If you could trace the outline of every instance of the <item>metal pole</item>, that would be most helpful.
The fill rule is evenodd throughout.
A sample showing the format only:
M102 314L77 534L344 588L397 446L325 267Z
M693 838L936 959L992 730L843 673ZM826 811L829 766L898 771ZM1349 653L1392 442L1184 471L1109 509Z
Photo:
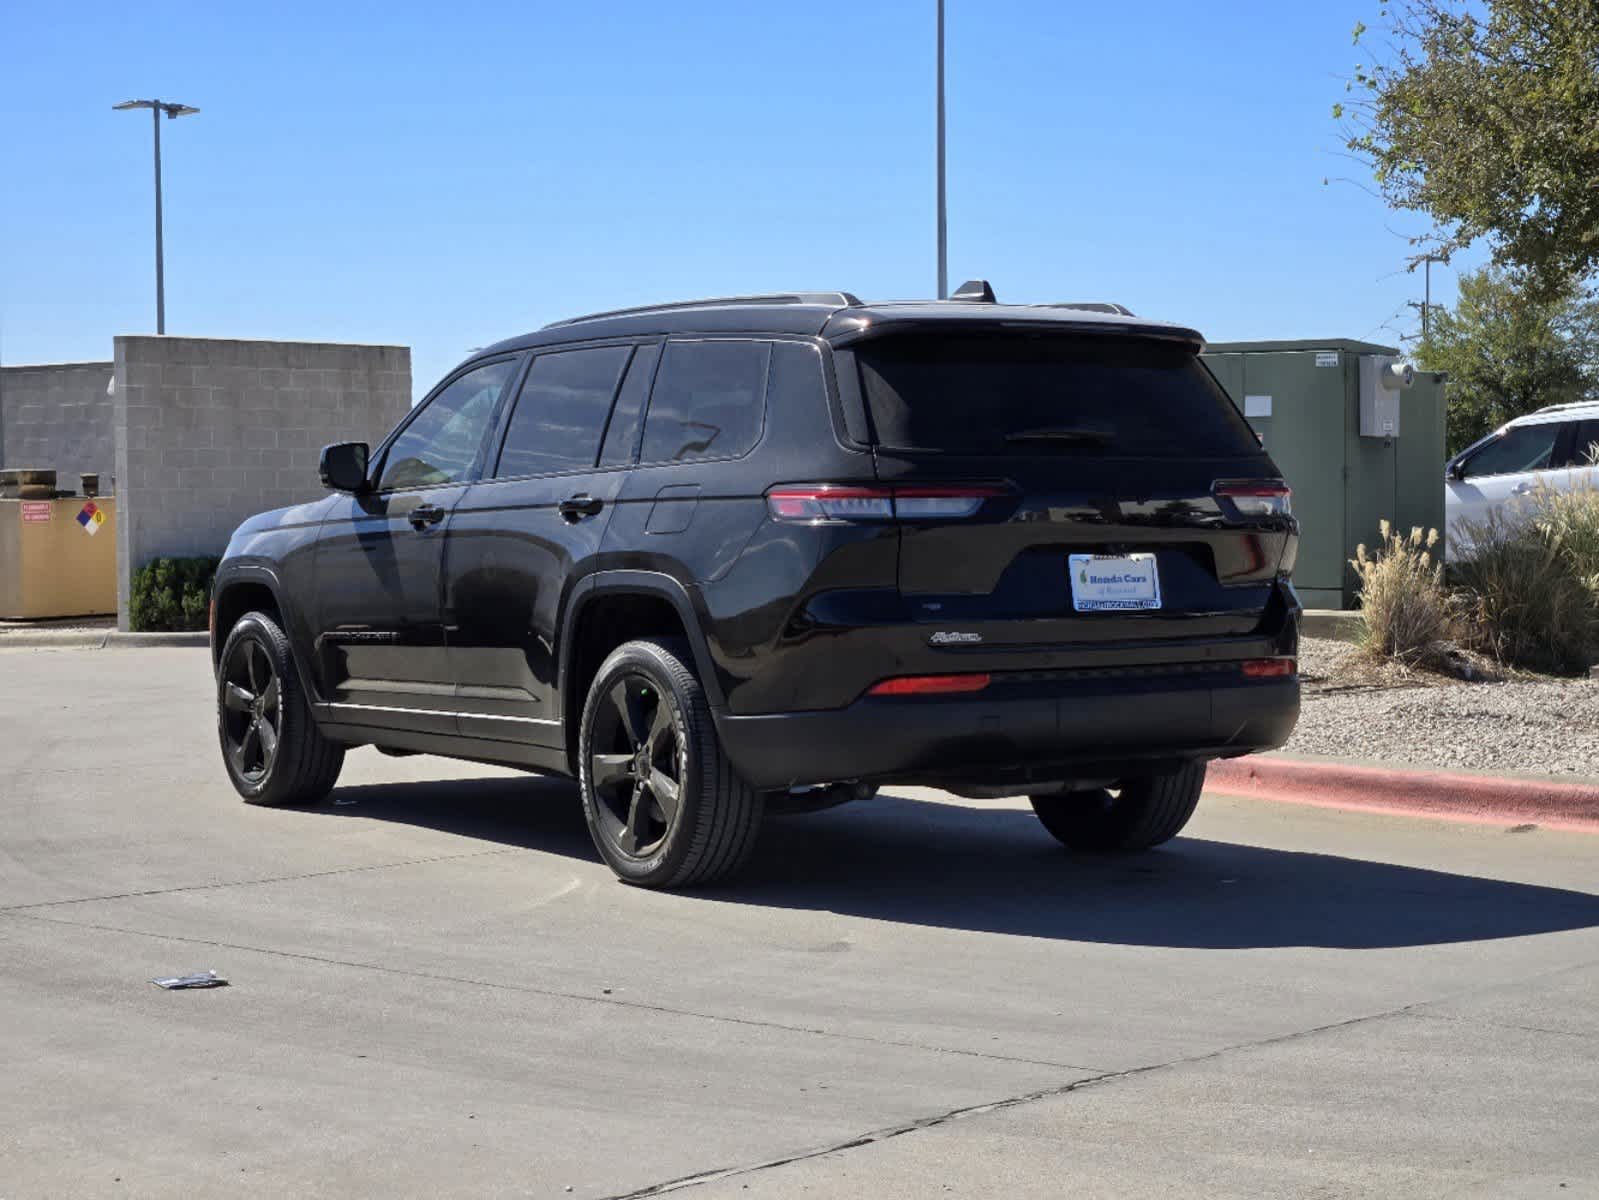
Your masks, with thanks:
M163 113L159 100L151 109L154 123L155 220L156 274L157 308L157 335L164 335L164 286L163 239L160 120Z
M1430 270L1433 260L1430 256L1425 261L1425 281L1424 302L1422 312L1422 325L1423 343L1427 343L1429 332L1430 300Z
M947 248L946 171L945 158L945 0L937 0L937 294L940 300L948 297Z

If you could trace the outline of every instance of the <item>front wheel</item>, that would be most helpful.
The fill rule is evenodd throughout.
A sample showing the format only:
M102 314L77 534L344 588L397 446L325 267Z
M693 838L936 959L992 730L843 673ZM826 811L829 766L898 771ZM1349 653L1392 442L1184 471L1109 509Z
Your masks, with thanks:
M615 874L626 883L658 888L704 884L726 878L741 868L753 849L763 815L763 797L739 778L721 749L704 691L690 667L688 647L677 640L628 641L605 659L589 690L580 725L579 768L584 815L595 845Z
M1145 850L1170 840L1185 826L1195 809L1203 787L1206 767L1204 762L1191 762L1172 772L1123 779L1118 787L1031 796L1030 801L1043 826L1059 841L1073 850L1098 852Z
M247 803L269 806L308 804L324 798L334 785L344 762L344 747L326 739L316 725L294 667L288 640L273 614L252 611L240 618L229 634L220 655L217 676L218 733L226 769L235 789Z

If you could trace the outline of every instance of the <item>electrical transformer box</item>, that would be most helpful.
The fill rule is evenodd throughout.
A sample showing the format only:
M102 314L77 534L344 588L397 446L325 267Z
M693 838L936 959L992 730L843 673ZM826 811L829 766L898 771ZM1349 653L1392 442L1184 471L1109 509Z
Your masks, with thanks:
M1292 506L1303 532L1293 582L1309 608L1350 608L1356 604L1356 577L1349 564L1359 544L1376 545L1382 519L1404 532L1415 526L1442 531L1444 519L1445 404L1443 375L1418 371L1393 347L1346 339L1216 343L1206 349L1204 361L1241 410L1293 488Z

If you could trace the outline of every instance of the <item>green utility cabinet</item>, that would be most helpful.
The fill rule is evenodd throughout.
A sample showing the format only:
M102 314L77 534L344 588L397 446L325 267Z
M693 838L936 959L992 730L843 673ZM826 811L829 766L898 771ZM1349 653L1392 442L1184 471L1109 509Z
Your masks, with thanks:
M1397 348L1346 339L1319 341L1269 341L1212 344L1203 359L1254 428L1293 489L1292 506L1303 530L1293 582L1307 608L1349 609L1356 603L1356 578L1349 564L1359 544L1376 545L1381 520L1388 519L1403 532L1415 526L1442 531L1444 522L1445 402L1442 374L1417 372L1406 364Z

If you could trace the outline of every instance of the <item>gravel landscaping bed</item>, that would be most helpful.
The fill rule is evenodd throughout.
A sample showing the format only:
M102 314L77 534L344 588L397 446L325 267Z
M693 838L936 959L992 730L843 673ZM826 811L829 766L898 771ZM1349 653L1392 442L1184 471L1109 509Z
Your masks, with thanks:
M1347 643L1307 638L1301 644L1301 671L1305 681L1301 718L1283 754L1322 755L1412 764L1427 767L1599 778L1599 682L1538 677L1525 681L1468 683L1435 676L1413 675L1406 686L1365 686L1349 661L1355 649Z

